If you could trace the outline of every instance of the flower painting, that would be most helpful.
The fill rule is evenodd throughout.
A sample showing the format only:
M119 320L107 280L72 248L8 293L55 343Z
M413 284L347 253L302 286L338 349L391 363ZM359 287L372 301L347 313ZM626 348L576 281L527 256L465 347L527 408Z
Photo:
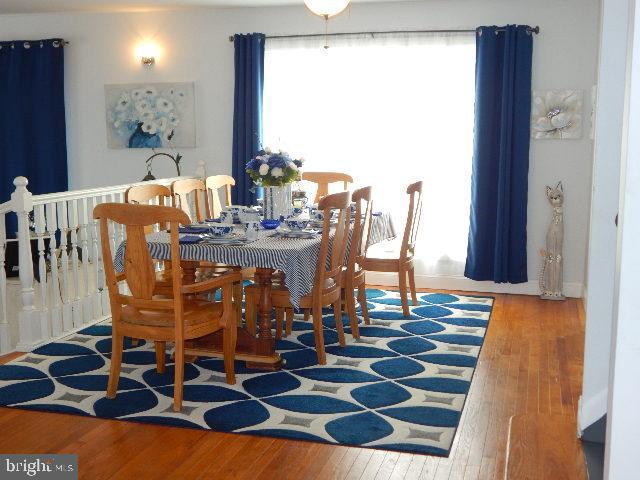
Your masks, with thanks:
M195 147L194 83L148 83L139 84L105 85L108 148L142 148Z
M582 135L582 114L583 92L579 90L551 90L549 91L534 91L532 98L532 123L531 134L533 139L579 139Z

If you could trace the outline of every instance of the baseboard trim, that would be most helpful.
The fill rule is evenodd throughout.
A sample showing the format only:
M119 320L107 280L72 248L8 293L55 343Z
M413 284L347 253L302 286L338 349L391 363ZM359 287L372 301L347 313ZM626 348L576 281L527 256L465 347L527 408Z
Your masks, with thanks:
M539 289L538 282L531 281L520 284L498 284L487 281L475 281L465 277L455 276L421 275L415 275L416 288L426 288L480 292L533 295L539 295ZM396 273L378 272L366 272L366 280L368 284L398 287L398 277ZM564 282L564 289L565 296L573 298L581 298L583 294L583 287L582 283L578 283Z
M608 393L608 389L604 389L589 398L585 398L584 395L580 397L578 403L577 418L578 436L581 437L584 430L599 420L604 415L607 413Z

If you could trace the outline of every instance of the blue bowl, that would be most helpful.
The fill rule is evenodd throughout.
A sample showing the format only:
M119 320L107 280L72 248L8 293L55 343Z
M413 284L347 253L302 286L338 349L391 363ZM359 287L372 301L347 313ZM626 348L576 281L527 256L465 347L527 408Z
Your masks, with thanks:
M292 230L304 230L308 225L310 220L306 219L302 220L298 219L288 219L284 221L286 222L285 223L288 228Z
M270 230L275 229L280 225L280 221L278 220L273 220L265 219L260 222L263 228L267 230Z
M227 235L232 232L233 228L234 227L228 226L211 226L210 228L209 226L210 232L211 234L215 236L222 236Z

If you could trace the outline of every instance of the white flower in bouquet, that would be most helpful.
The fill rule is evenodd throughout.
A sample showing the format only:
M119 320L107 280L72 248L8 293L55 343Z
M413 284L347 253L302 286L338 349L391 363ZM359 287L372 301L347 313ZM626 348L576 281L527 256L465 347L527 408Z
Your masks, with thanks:
M167 118L168 118L169 123L173 126L177 126L179 124L180 120L178 116L173 112L172 112L170 113L169 113Z
M174 108L174 107L173 103L166 99L162 98L158 98L157 102L156 103L156 108L160 111L166 113L167 113L171 112Z
M267 175L269 171L269 165L265 163L259 167L259 174L263 176ZM272 173L273 175L273 172Z
M144 89L134 89L131 94L131 98L135 101L142 99L144 97L145 91Z
M151 135L153 135L157 133L157 126L155 122L146 122L141 126L142 131Z
M151 104L145 99L141 100L140 100L135 103L135 107L138 112L143 112L147 111L151 109Z
M157 122L157 127L160 132L164 132L167 129L168 125L168 121L166 117L160 117Z
M155 113L151 111L147 110L142 112L139 117L142 122L148 123L155 120L156 118Z
M271 170L271 174L274 178L278 178L283 176L284 174L283 169L279 167L275 167Z
M292 162L288 162L287 164L288 168L290 168L295 171L299 170L298 169L298 167Z
M155 87L151 86L144 88L144 94L146 97L153 98L157 95L157 90Z
M121 95L121 96L118 101L116 106L116 110L121 111L127 110L130 106L131 102L131 98L126 92Z

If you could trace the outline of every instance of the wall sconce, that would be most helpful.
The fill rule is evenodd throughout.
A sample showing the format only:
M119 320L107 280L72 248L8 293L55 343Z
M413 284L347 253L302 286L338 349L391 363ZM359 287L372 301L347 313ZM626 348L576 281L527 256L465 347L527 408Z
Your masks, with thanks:
M136 52L136 56L145 67L151 67L155 65L156 59L159 55L159 50L157 45L148 42L141 45L137 47Z

